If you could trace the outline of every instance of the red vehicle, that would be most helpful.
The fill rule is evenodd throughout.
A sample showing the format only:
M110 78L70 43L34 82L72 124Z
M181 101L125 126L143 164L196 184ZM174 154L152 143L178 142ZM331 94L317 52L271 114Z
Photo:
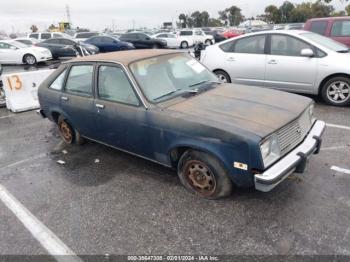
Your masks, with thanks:
M342 17L336 17L318 18L310 19L305 23L304 30L310 31L329 37L350 47L350 17L346 16Z
M229 30L225 31L222 35L227 39L239 36L243 34L241 31L235 30Z

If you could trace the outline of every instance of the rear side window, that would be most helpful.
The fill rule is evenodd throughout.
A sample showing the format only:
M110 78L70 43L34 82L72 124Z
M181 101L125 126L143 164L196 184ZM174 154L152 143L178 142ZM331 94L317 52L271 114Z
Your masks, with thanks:
M63 37L61 34L55 33L53 35L54 38L59 38Z
M338 37L349 37L350 35L350 21L335 21L333 24L331 34L331 36Z
M86 96L92 96L93 70L93 65L75 65L77 66L72 66L68 76L66 86L65 88L67 92Z
M180 31L180 36L192 36L193 35L193 31Z
M50 39L51 38L51 34L49 33L42 33L41 35L41 39Z
M229 41L229 42L222 44L219 46L224 52L233 52L234 42L235 41Z
M310 31L323 35L325 35L327 27L327 23L329 22L326 21L313 21L315 22L311 22L311 24Z
M38 34L30 34L29 37L30 38L38 39Z
M65 78L66 72L67 70L65 69L52 83L49 87L51 89L58 90L62 90L63 84Z
M237 53L257 54L264 54L265 48L265 42L266 36L264 35L258 35L260 36L256 36L244 38L237 40L236 40L234 48L234 52Z
M127 77L122 69L117 67L107 66L99 66L98 88L98 92L101 99L132 105L139 105L139 102Z

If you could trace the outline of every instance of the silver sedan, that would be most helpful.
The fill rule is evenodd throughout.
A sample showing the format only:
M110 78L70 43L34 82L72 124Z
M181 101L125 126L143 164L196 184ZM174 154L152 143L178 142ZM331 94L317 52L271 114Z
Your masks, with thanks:
M215 45L207 47L206 50L202 51L201 62L205 65L217 75L222 82L231 82L277 89L291 92L309 94L321 94L325 102L331 105L338 106L350 105L350 51L347 47L333 40L311 32L301 31L291 31L267 31L245 35L232 39L230 39Z

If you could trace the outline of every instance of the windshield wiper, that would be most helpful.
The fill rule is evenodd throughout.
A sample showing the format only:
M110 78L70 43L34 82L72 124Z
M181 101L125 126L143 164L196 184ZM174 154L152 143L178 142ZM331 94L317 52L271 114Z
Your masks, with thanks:
M216 83L221 84L221 82L217 81L203 80L205 81L200 81L200 82L189 85L189 87L192 87L206 83Z
M179 91L180 90L182 89L177 89L175 90L174 90L168 93L162 95L152 100L156 101L163 98L173 94Z
M346 53L350 52L350 49L346 49L337 51L339 53Z

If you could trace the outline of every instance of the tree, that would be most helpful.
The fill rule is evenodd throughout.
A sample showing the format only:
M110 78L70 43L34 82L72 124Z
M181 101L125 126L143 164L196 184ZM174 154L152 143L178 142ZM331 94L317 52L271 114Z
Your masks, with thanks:
M219 12L220 19L228 22L225 22L226 25L228 23L229 26L236 26L240 24L240 22L242 22L244 17L243 16L241 12L241 9L236 6L231 6L231 7Z
M34 33L38 31L38 29L36 25L32 25L30 28L32 31Z
M201 12L197 11L196 11L192 13L191 17L193 21L194 27L201 27L202 25L202 19Z
M186 15L182 13L182 14L179 15L179 18L181 25L182 28L186 28L187 24L187 17Z
M281 18L281 14L279 9L274 5L270 5L265 8L265 19L263 19L267 22L274 23L280 23Z
M286 1L280 6L279 10L281 15L281 23L286 23L290 22L290 18L293 10L295 7L291 2L287 1Z
M345 10L348 16L350 16L350 5L349 5L345 7Z
M208 26L213 27L219 27L223 26L223 25L220 19L213 18L209 18L209 21Z
M209 22L210 16L208 12L207 11L203 11L201 14L202 22L202 27L206 27L209 26Z

